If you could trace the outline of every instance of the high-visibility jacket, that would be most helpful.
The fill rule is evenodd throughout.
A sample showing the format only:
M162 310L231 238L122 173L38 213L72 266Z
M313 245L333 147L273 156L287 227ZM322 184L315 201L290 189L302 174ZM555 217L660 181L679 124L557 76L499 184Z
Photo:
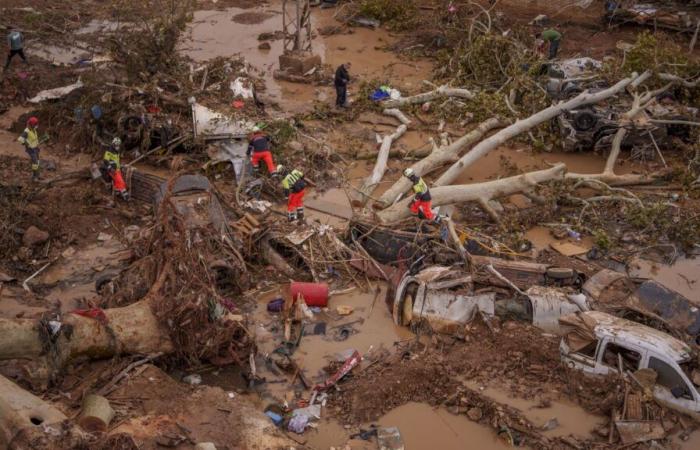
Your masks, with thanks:
M418 200L427 201L431 200L430 192L428 186L422 178L419 178L418 181L413 184L413 191L416 193L415 198Z
M38 148L39 144L39 140L38 133L37 129L33 128L27 127L23 132L18 139L18 143L19 142L29 148L32 149Z
M288 175L284 177L282 181L282 185L285 191L286 192L290 190L295 193L300 191L305 188L305 183L303 179L304 175L300 170L294 169Z
M120 154L111 148L110 148L104 152L103 161L105 165L110 166L114 166L115 170L120 170Z

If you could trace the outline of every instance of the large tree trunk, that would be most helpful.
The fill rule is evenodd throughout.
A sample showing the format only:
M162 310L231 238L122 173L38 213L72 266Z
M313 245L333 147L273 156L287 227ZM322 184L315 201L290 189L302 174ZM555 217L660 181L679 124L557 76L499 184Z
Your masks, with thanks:
M407 126L410 124L410 120L398 109L386 109L382 112L386 115L389 115L398 119L401 123L393 134L384 136L382 142L373 171L364 181L354 198L352 203L364 205L368 200L378 184L383 177L386 171L390 150L393 142L400 138L407 130Z
M484 134L493 129L502 126L502 122L496 118L490 118L480 124L473 130L450 145L441 147L435 150L425 158L416 163L411 167L418 176L423 176L447 163L452 163L457 161L464 150L482 138ZM410 189L412 183L406 178L401 176L379 199L379 205L385 208L399 200L401 195Z
M68 418L55 407L21 388L15 383L0 375L0 448L4 449L13 448L22 448L17 441L27 441L29 437L33 439L38 438L37 434L49 435L45 427L54 428L53 432L58 434L61 423Z
M429 92L408 97L404 97L396 100L389 100L384 103L387 108L395 108L412 104L420 104L442 97L455 97L467 99L472 99L476 96L471 91L459 88L451 88L446 85L443 85Z
M433 183L434 187L451 185L465 169L494 149L516 136L552 119L562 113L585 105L597 103L622 91L637 79L638 75L634 74L620 81L611 87L596 93L585 92L572 99L562 103L551 106L525 119L518 121L479 143Z
M0 319L0 360L17 359L37 359L45 355L44 346L49 349L48 356L54 368L59 369L68 363L78 358L106 358L122 354L144 354L160 352L168 353L175 350L166 330L162 329L147 300L143 300L126 307L103 310L107 320L104 324L97 320L70 313L60 317L61 328L52 339L48 339L48 332L38 320L26 319Z
M563 179L566 167L562 162L549 169L528 173L521 175L498 180L467 185L444 186L430 189L433 206L438 206L473 201L477 201L488 211L486 204L489 200L520 192L529 191L539 183L555 179ZM412 199L408 198L379 213L378 216L383 223L391 223L402 219L411 215L408 207Z

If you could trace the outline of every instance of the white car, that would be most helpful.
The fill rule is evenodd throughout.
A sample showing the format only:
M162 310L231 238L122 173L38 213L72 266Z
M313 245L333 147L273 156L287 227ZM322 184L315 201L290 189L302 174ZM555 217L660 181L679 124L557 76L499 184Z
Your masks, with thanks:
M625 372L633 372L645 368L653 369L658 376L653 393L655 398L661 403L670 408L689 415L700 421L700 394L697 389L700 382L700 374L697 357L693 355L689 346L683 342L667 334L644 325L597 311L588 311L560 318L560 322L565 331L560 346L561 359L569 367L589 374L602 375L619 372L620 358Z

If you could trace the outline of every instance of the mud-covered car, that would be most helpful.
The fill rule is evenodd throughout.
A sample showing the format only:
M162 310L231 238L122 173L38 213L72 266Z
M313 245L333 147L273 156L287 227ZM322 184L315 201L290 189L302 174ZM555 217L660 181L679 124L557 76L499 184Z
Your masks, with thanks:
M562 317L560 321L566 332L560 343L560 353L562 362L570 368L589 374L602 376L622 371L633 373L641 369L652 369L657 376L653 391L654 398L660 403L670 408L700 419L700 377L697 355L693 354L689 345L667 334L641 324L598 311L590 311Z

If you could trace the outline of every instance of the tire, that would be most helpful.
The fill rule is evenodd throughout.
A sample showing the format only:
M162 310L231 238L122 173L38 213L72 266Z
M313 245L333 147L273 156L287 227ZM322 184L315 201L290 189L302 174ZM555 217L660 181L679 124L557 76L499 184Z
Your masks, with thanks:
M113 279L113 275L109 274L103 274L96 279L95 284L95 291L99 294L101 294L102 289L106 287L109 283L111 283Z
M559 280L565 279L569 279L574 277L576 273L573 269L567 268L563 268L553 267L547 269L546 274L548 278Z
M573 126L576 130L581 132L588 131L592 129L597 125L598 119L594 112L587 110L576 112L573 122Z

